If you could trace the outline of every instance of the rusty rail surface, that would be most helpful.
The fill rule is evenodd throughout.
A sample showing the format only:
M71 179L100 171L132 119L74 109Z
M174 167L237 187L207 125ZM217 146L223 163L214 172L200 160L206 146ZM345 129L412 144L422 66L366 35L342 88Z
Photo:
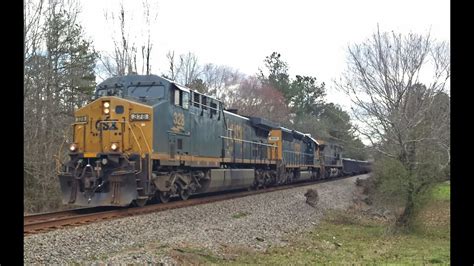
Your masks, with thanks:
M76 208L67 210L52 212L39 213L24 215L24 224L29 224L38 221L42 220L59 218L63 217L89 213L96 212L98 212L102 210L106 210L107 207L88 207L84 208ZM114 207L108 207L111 209Z
M198 195L194 198L183 201L181 200L172 201L167 203L153 204L142 207L107 207L99 207L78 209L24 216L24 235L32 234L49 231L70 226L77 226L105 220L156 212L192 206L214 202L244 197L264 193L311 185L328 182L350 177L351 176L328 179L313 181L308 181L287 185L267 188L258 190L231 192L230 193L207 196L204 194Z

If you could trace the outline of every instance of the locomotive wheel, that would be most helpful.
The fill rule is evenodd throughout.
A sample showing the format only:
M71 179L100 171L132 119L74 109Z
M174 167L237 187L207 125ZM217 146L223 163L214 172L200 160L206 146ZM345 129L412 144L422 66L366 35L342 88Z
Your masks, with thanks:
M166 203L169 202L171 195L171 194L172 193L168 192L159 191L158 194L159 194L159 198L162 203Z
M189 190L187 189L180 189L179 194L179 195L182 200L187 200L189 198L190 194Z

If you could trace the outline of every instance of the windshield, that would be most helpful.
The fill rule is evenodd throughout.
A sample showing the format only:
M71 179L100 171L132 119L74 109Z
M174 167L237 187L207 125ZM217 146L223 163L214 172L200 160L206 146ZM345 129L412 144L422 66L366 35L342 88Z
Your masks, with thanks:
M153 86L132 86L128 87L128 90L129 96L135 97L140 98L138 97L155 98L164 98L165 88L163 85L155 85Z
M121 97L123 96L123 92L122 88L107 88L105 89L101 89L97 90L97 96L98 98L104 96L116 96Z

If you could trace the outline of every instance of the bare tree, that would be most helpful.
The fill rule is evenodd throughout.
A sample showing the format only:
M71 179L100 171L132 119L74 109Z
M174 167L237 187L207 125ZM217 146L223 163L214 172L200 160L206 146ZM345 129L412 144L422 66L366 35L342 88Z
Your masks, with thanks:
M194 53L188 52L189 53L180 55L179 60L179 64L178 69L180 70L176 73L177 75L178 82L185 85L191 83L191 82L199 77L201 71L201 67L198 63L198 58Z
M149 75L151 72L151 58L153 45L152 38L152 29L157 22L158 10L156 3L151 3L147 0L142 0L142 16L136 16L128 11L124 5L123 1L120 3L118 12L105 11L104 16L106 21L113 29L111 36L115 50L111 53L103 51L100 59L102 66L108 76L116 76L137 73ZM139 51L138 47L140 47L140 56L138 55ZM140 63L141 65L140 71L138 71ZM136 32L140 32L139 36Z
M123 2L121 1L118 14L113 12L109 14L108 12L105 13L105 17L107 22L113 25L118 21L120 33L116 34L114 31L112 38L114 45L114 52L112 58L114 66L107 65L106 69L112 71L111 75L124 75L128 73L132 73L134 69L133 59L134 55L133 51L136 50L135 43L129 41L131 40L130 33L128 27L128 23L129 16L125 15L128 14L125 10ZM110 61L103 60L104 64L106 62L110 63ZM120 39L118 39L114 36L120 36Z
M449 136L446 140L446 131L449 127L449 96L445 93L450 76L449 45L445 42L437 42L428 35L409 34L405 36L393 33L382 33L378 30L371 38L360 44L356 44L349 47L348 66L340 81L336 83L336 87L347 94L351 99L355 107L353 114L364 126L358 127L358 132L367 138L372 144L376 151L385 156L399 161L407 171L405 192L407 196L404 214L399 219L399 224L405 225L413 212L415 199L426 187L436 180L436 175L421 174L420 170L426 163L426 154L431 154L436 150L442 150L444 154L433 166L437 169L445 169L449 164ZM438 109L441 95L446 95L448 100L443 102L446 107L441 113ZM427 85L422 84L421 77L428 81Z
M169 69L165 76L181 84L188 86L201 92L215 97L224 101L230 96L232 87L237 87L244 75L237 70L224 65L217 65L210 63L202 65L200 64L197 56L191 52L184 54L180 54L178 63L175 60L175 51L169 51L166 56L168 60Z
M43 35L42 20L42 16L45 7L44 0L34 1L36 0L29 0L24 2L24 63L27 59L30 60L36 60L37 57L35 57L41 43ZM24 74L25 74L24 81L24 97L29 94L32 87L30 83L32 80L29 75L32 73L25 69ZM39 65L39 62L34 63Z
M227 66L223 65L217 65L210 63L203 66L201 75L204 83L205 83L209 94L225 101L227 96L230 92L229 89L234 85L238 85L242 80L244 75L237 70Z
M38 43L42 36L41 20L44 9L44 0L40 0L36 1L32 0L24 1L24 11L25 15L24 24L24 59L32 55L32 53L36 52L38 45Z
M169 77L179 83L185 85L189 84L200 77L201 73L201 68L198 58L194 53L190 52L186 54L179 54L179 61L175 63L175 52L170 50L167 54L167 57L169 65Z
M148 0L142 0L143 9L145 26L145 30L144 37L146 38L146 42L141 46L142 56L142 73L149 75L151 74L151 64L150 59L151 53L153 46L153 44L151 40L152 36L152 28L157 21L158 14L157 12L158 8L155 6L150 4Z
M168 76L171 80L175 80L177 76L177 74L180 70L177 68L180 67L176 65L175 60L175 51L168 51L168 52L166 55L169 65L169 69Z

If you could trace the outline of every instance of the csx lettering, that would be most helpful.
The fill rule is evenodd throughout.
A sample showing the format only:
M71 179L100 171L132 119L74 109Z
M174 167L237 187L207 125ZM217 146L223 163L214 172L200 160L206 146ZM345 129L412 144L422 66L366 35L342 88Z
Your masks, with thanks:
M103 131L108 130L118 130L117 123L113 121L105 121L108 123L103 123L102 120L98 120L95 125L95 126L98 131L101 130Z

